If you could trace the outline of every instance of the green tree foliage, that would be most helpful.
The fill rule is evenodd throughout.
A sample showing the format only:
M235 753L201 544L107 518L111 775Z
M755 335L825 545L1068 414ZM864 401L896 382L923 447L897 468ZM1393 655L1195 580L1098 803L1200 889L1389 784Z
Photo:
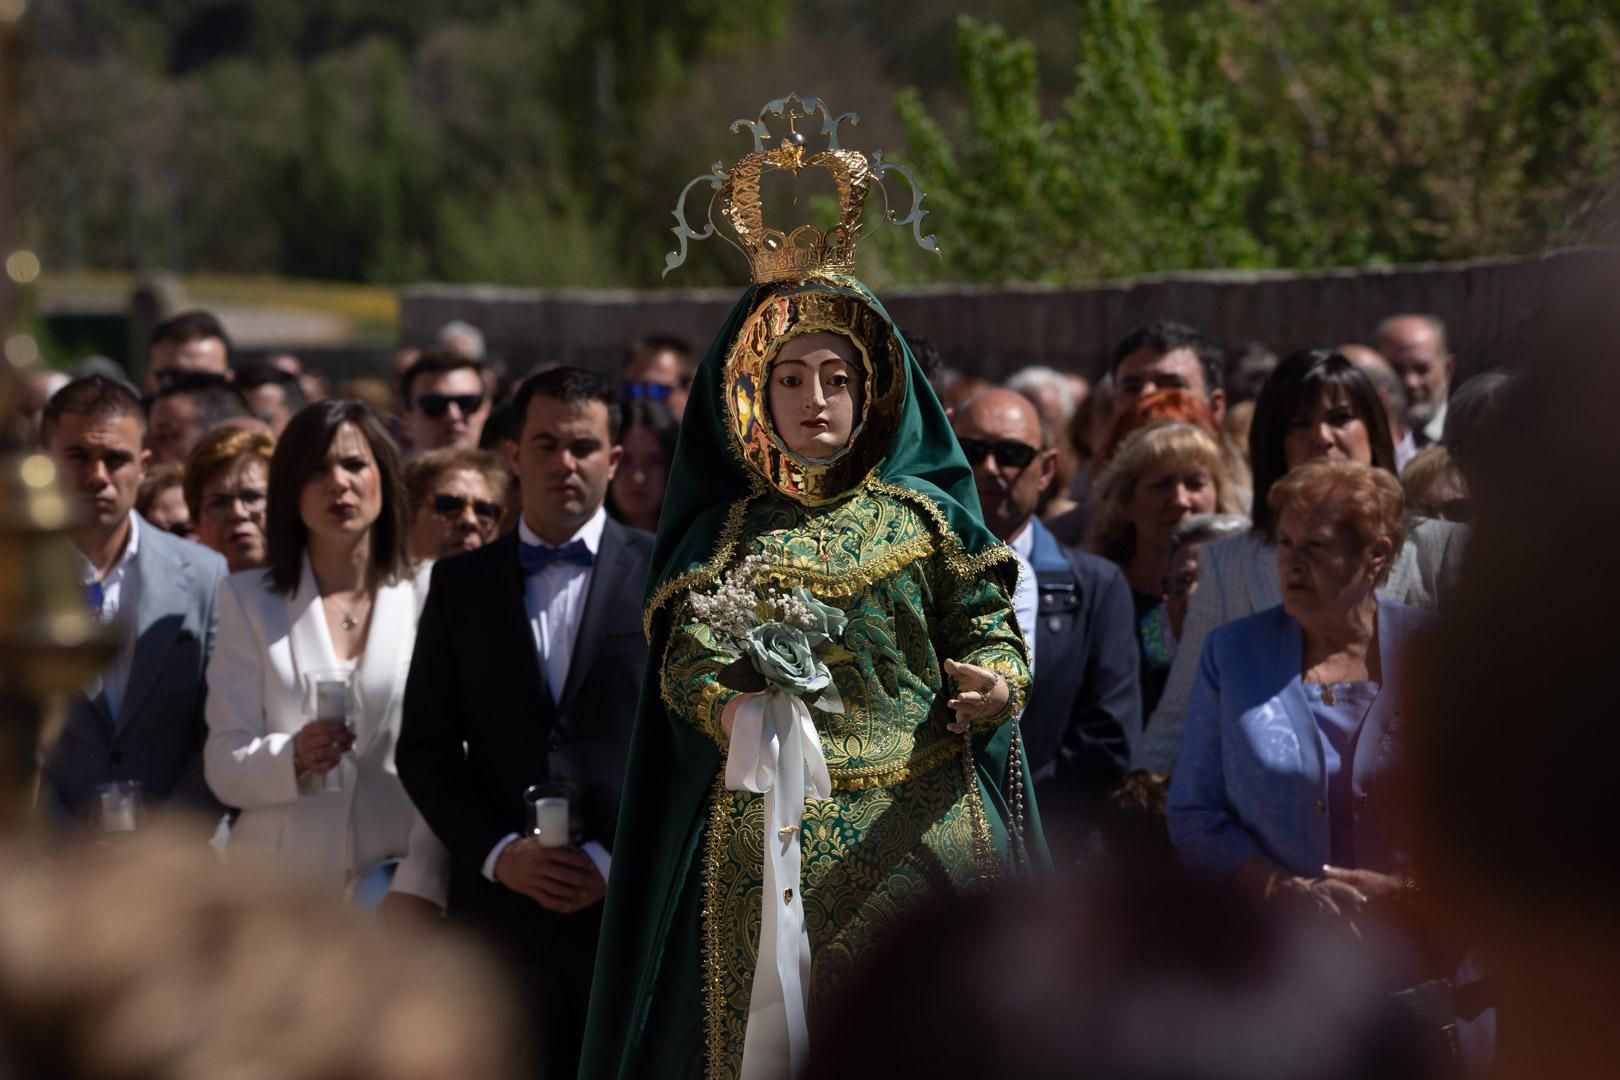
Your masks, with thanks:
M934 206L956 240L950 261L927 276L984 279L1072 280L1199 267L1367 265L1529 250L1580 236L1582 214L1615 185L1620 155L1620 5L1555 0L1329 0L1311 4L1220 2L1184 5L1172 21L1148 0L1085 0L1073 86L1049 118L1036 82L1034 47L964 17L958 25L958 70L967 102L949 123L939 121L915 88L896 98L914 162L932 184Z
M725 124L789 90L820 94L864 116L857 141L915 169L944 258L919 256L903 231L881 228L874 198L861 272L877 283L938 280L1068 281L1201 267L1370 265L1521 251L1578 238L1620 172L1620 0L1072 0L983 0L969 20L951 9L839 0L389 0L52 0L28 5L19 188L22 222L49 265L243 271L387 282L429 277L520 284L655 285L669 246L670 203L682 182L745 146ZM681 284L737 282L742 267L733 251L715 242L695 248ZM899 182L890 190L902 214L912 198Z

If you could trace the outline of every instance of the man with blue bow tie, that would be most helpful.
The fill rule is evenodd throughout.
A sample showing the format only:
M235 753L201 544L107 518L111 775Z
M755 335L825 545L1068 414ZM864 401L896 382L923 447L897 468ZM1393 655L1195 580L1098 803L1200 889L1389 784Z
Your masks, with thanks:
M513 397L520 438L504 447L522 488L522 517L516 534L436 564L413 655L396 758L400 779L451 857L448 915L485 934L535 1004L547 1075L572 1076L576 1067L628 748L646 652L640 621L642 594L654 537L608 519L602 503L620 458L618 407L610 384L580 368L557 368L529 377ZM572 836L562 846L529 835L525 789L540 784L572 785Z

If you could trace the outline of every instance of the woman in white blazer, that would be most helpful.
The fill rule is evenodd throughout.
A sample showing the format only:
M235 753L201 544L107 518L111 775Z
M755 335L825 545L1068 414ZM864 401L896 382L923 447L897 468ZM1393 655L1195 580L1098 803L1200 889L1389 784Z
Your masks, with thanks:
M1254 481L1252 532L1209 543L1200 548L1198 579L1165 689L1132 756L1132 768L1168 773L1176 762L1205 637L1217 627L1282 603L1283 597L1269 534L1271 521L1267 498L1271 487L1295 466L1321 458L1353 460L1396 473L1394 451L1385 408L1371 382L1348 360L1334 350L1316 349L1292 354L1272 372L1256 401L1249 447ZM1455 579L1467 530L1462 526L1424 519L1412 523L1387 579L1377 588L1380 598L1427 610L1437 609L1443 589Z
M267 518L268 567L230 575L221 586L219 623L208 671L206 778L217 798L241 812L231 826L228 853L253 850L341 891L376 867L399 859L385 910L399 912L444 904L444 853L418 816L395 772L394 751L419 610L427 589L427 575L412 576L406 554L407 520L395 451L385 429L369 408L355 401L327 401L308 406L288 424L271 461ZM307 672L351 668L357 688L351 732L335 721L305 722L302 679ZM333 769L339 771L340 786L326 782Z

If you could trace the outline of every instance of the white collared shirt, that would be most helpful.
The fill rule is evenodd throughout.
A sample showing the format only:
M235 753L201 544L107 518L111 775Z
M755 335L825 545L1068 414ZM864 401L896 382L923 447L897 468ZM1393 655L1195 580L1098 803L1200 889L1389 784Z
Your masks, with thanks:
M526 576L526 605L538 655L553 702L559 702L565 685L582 615L606 521L606 510L599 506L597 511L567 542L582 541L593 557L593 564L589 567L559 560L538 573ZM527 524L519 520L519 540L532 546L546 546Z
M603 506L561 547L576 540L582 541L594 559L590 567L560 560L525 578L526 608L539 659L553 703L560 702L571 661L607 518ZM611 856L597 840L588 840L580 848L590 857L605 881L609 875ZM514 832L500 839L487 855L482 868L486 880L495 881L495 865L507 845L520 838ZM547 546L520 517L519 541L527 545Z
M1020 629L1025 637L1028 653L1029 668L1032 679L1035 671L1038 606L1038 587L1034 567L1031 563L1035 528L1032 518L1009 544L1019 562L1019 575L1013 598L1014 607Z
M1444 433L1449 401L1441 401L1422 429L1426 440L1425 446L1440 443Z
M124 690L128 681L135 638L133 619L139 582L134 559L138 549L140 533L139 515L132 511L128 515L130 530L123 552L103 577L83 554L74 548L79 564L80 585L87 590L99 581L102 589L101 622L110 625L125 615L125 622L130 624L122 634L120 648L116 659L101 673L101 691L105 695L109 715L116 719Z

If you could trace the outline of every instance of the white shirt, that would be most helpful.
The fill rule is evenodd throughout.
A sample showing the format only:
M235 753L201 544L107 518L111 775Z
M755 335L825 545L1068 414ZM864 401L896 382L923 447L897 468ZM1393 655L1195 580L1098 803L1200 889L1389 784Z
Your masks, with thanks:
M1408 429L1400 440L1395 443L1394 450L1397 476L1404 471L1405 467L1418 452L1413 431Z
M1025 637L1028 653L1029 669L1032 679L1035 671L1038 604L1038 584L1031 560L1033 549L1034 527L1033 518L1009 544L1019 563L1019 574L1013 600L1019 627Z
M1448 411L1448 401L1442 401L1437 407L1428 422L1424 424L1422 429L1426 440L1425 446L1440 442L1444 433L1446 419Z
M103 592L99 616L102 623L111 624L119 620L121 613L128 612L127 622L132 623L139 583L134 558L138 549L140 532L139 515L131 511L128 515L130 530L123 552L105 576L101 576L84 555L75 548L74 552L79 564L81 586L87 590L99 581ZM127 684L132 658L135 636L132 625L121 636L119 654L101 674L101 691L105 694L109 715L116 719L122 695Z
M538 655L553 702L557 702L565 685L577 634L606 521L605 508L600 508L562 547L576 540L582 541L593 557L593 564L587 567L561 560L526 578L526 605ZM524 522L519 520L519 540L532 546L548 546Z
M600 508L563 546L576 540L582 541L594 559L589 567L561 560L526 578L526 606L538 656L552 701L559 701L567 676L607 517L604 507ZM606 881L612 857L598 841L587 841L582 847ZM495 882L494 868L502 851L520 836L512 832L497 842L483 863L484 877ZM520 517L519 541L533 546L547 546Z

